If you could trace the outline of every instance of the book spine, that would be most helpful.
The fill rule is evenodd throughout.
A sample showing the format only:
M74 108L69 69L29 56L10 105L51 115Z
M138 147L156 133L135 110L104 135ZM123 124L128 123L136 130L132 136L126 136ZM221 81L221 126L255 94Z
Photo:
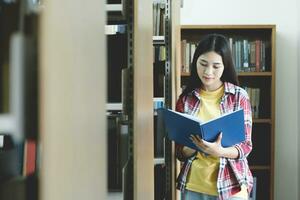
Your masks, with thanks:
M183 74L186 70L186 45L187 41L186 40L182 40L181 43L181 65L182 69L181 67L181 71Z
M251 42L250 43L250 65L251 71L255 71L255 57L256 53L255 50L255 42L253 41Z
M186 62L185 67L185 72L188 73L190 72L190 48L191 50L190 46L191 46L189 42L188 43L187 41L186 46L185 52L186 50L185 55L186 55L185 59L186 57L185 64Z
M259 72L261 67L260 64L260 59L261 55L260 53L261 49L260 45L261 47L261 42L260 40L256 40L255 43L256 43L255 47L256 47L255 51L256 49L256 62L255 60L256 68L256 72Z
M248 55L249 57L248 50L248 40L243 40L243 65L244 71L249 71L249 59Z
M23 175L26 176L27 176L34 173L36 168L36 142L33 140L26 140L24 147L24 158L23 171Z

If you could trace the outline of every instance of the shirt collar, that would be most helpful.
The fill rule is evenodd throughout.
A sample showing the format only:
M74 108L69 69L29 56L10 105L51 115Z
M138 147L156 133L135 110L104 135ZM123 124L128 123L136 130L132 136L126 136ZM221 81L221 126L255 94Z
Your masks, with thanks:
M224 91L225 93L229 93L234 95L236 93L235 86L235 85L229 82L224 82Z
M230 93L231 94L235 94L236 90L235 92L235 85L229 82L224 82L224 93L226 94ZM201 99L200 94L200 88L197 88L193 90L192 93L193 94L199 99Z

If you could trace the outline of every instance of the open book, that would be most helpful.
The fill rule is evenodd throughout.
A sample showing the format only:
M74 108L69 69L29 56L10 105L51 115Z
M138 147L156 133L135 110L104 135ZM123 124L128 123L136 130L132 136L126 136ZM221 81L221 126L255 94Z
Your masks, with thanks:
M244 125L244 114L243 109L238 110L221 116L203 123L196 117L178 112L168 109L160 109L158 113L164 120L165 127L169 138L177 143L187 146L194 149L199 150L193 143L190 139L190 135L199 135L203 139L209 142L214 142L217 138L221 131L222 133L222 139L221 143L223 147L227 147L232 146L245 140Z

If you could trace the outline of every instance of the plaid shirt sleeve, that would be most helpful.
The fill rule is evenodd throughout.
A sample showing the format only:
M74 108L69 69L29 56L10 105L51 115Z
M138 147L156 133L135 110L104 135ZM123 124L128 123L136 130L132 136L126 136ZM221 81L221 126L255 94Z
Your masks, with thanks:
M252 133L252 115L250 101L248 96L246 92L242 92L238 95L240 95L240 101L239 103L241 107L244 111L245 129L245 141L234 146L237 148L237 149L239 153L239 159L243 159L249 155L252 150L251 131Z
M245 141L234 146L239 151L239 156L237 159L221 158L220 161L220 168L218 180L218 185L219 199L223 200L227 199L234 194L239 191L239 186L245 184L247 187L249 193L251 191L253 183L252 175L247 162L247 157L252 150L251 131L252 133L252 115L250 101L247 92L243 89L237 86L232 85L227 83L228 91L231 91L224 100L224 104L222 108L224 113L233 111L242 108L244 111L244 115L245 137Z

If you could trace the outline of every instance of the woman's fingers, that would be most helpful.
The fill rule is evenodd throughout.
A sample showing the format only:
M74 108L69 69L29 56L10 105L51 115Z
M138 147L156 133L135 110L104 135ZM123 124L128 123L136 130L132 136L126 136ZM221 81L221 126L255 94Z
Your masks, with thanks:
M194 135L190 135L190 139L191 139L193 143L199 143L201 141Z
M206 141L204 141L197 135L191 135L190 138L191 140L194 144L202 149L206 147L207 146L203 143Z
M198 134L197 136L196 134L196 137L199 141L203 141Z
M190 135L190 139L194 141L201 142L202 142L202 139L197 135Z
M219 134L218 138L213 142L209 142L202 139L201 139L199 135L190 135L190 138L191 140L195 145L197 147L203 152L209 155L213 155L218 156L220 155L220 148L222 148L221 144L222 134Z
M193 141L196 141L196 137L194 135L190 135L190 139Z

